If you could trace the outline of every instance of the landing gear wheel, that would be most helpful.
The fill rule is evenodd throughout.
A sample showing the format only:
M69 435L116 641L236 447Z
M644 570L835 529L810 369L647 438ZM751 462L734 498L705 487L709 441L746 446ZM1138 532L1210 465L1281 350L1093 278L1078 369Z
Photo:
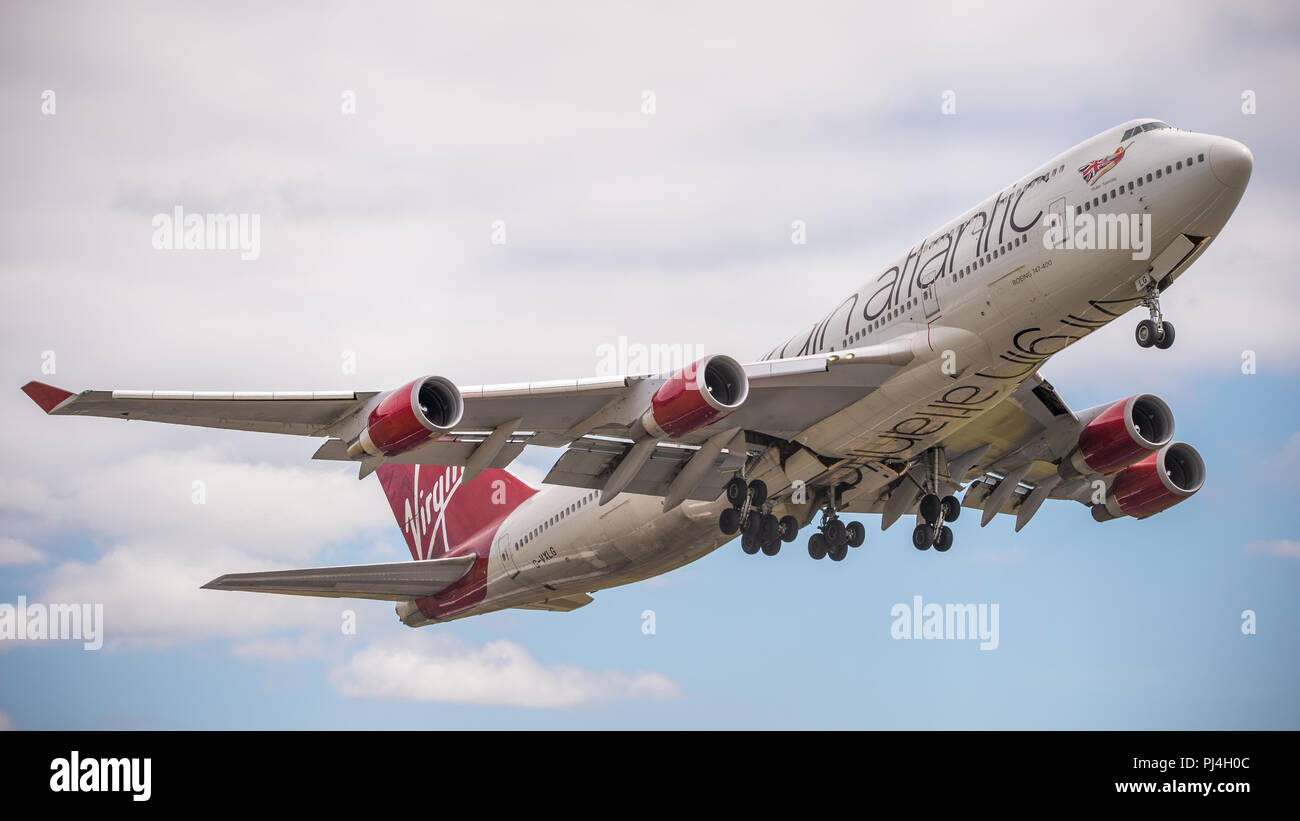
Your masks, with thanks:
M919 524L914 529L912 536L913 545L916 549L924 551L930 548L933 540L933 533L934 529L931 525L923 524Z
M961 503L955 496L945 496L941 503L944 522L952 522L957 520L960 514L961 508Z
M1148 348L1155 344L1158 334L1157 326L1153 320L1148 319L1140 321L1135 330L1135 338L1138 345L1144 348Z
M753 555L759 550L759 544L755 537L748 534L742 536L741 544L742 549L746 554Z
M827 555L829 546L825 537L822 533L818 532L813 534L809 539L808 548L809 555L815 560L819 560L823 558Z
M835 546L846 542L846 528L843 522L837 519L832 519L827 521L823 528L823 531L830 545Z
M733 476L727 483L725 488L727 501L735 508L739 508L743 506L748 491L748 487L744 479L738 476Z
M761 515L756 512L751 512L745 519L741 527L742 533L746 536L754 538L758 536L761 525Z
M721 513L719 517L719 526L722 533L729 536L736 534L740 528L740 512L734 508L726 508Z
M846 527L846 536L848 546L856 548L862 545L865 540L865 528L861 522L854 521L849 523Z
M1167 349L1171 347L1174 341L1174 327L1172 323L1164 321L1160 323L1161 333L1154 345L1159 349Z
M927 524L933 525L937 522L942 511L942 503L939 496L933 493L924 495L921 500L919 508L920 514Z
M945 552L950 549L953 543L953 532L948 526L942 526L938 529L938 533L934 540L934 546L937 552Z
M776 556L780 550L782 542L779 537L769 542L764 543L761 548L763 553L768 556Z
M792 516L788 515L782 517L779 522L780 534L780 539L787 543L792 543L797 537L799 529L798 520Z
M767 488L765 483L761 480L754 479L750 482L748 487L751 498L750 503L754 506L761 506L767 501Z
M848 548L847 543L840 543L829 548L827 556L833 561L840 562L847 556Z
M768 514L763 514L759 519L758 537L761 544L766 545L773 542L779 542L780 538L780 529L778 519L774 515Z

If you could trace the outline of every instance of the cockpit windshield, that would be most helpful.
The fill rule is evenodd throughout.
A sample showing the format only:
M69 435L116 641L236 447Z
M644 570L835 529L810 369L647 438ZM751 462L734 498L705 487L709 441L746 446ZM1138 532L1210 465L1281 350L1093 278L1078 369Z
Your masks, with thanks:
M1166 123L1158 121L1152 121L1131 128L1125 131L1120 141L1126 140L1140 133L1160 129L1172 129L1173 127Z

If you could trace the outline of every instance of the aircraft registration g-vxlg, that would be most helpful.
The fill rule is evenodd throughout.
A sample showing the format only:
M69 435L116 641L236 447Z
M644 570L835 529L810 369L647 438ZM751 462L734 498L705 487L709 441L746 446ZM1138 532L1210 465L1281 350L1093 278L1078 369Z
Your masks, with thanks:
M1137 306L1151 312L1136 328L1139 346L1168 348L1175 330L1161 315L1159 298L1219 235L1243 194L1253 168L1251 151L1232 139L1182 131L1156 120L1135 120L1108 130L1043 164L923 239L805 330L750 364L712 354L676 372L468 387L439 376L420 377L390 392L225 393L128 390L69 392L33 381L22 389L47 412L326 437L313 458L358 462L361 477L376 471L415 561L384 564L231 574L206 584L211 589L395 600L401 622L417 626L508 608L568 611L590 603L594 591L651 577L705 556L740 533L744 552L772 555L817 518L807 545L812 558L840 561L866 538L861 522L843 523L839 514L880 514L882 530L913 513L912 545L947 552L961 508L981 509L984 526L999 512L1014 516L1018 532L1050 497L1089 505L1094 520L1152 516L1197 493L1206 475L1202 459L1190 445L1172 440L1174 417L1162 399L1144 393L1074 413L1036 371L1049 357ZM538 492L504 470L528 444L566 448Z

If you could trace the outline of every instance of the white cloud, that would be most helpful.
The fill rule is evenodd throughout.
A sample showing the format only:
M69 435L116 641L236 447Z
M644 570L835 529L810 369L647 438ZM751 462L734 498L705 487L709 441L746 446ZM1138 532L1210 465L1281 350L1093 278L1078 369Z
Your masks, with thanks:
M1245 545L1245 552L1249 554L1259 554L1285 558L1300 558L1300 541L1285 539L1277 539L1273 540L1252 540Z
M336 629L343 608L357 604L328 599L199 589L203 584L224 573L279 568L253 556L229 549L146 544L114 547L94 562L68 561L54 569L39 596L30 597L34 601L102 603L104 607L104 635L108 648L121 643L160 646L212 637L247 638L277 630L328 626Z
M492 641L480 648L469 647L447 636L415 636L369 646L333 671L331 678L341 694L353 698L389 701L423 701L495 706L542 708L565 708L598 701L629 699L665 699L681 695L679 685L660 673L649 672L630 674L616 671L591 671L568 665L541 665L522 646L506 640Z
M27 543L20 540L6 537L0 537L0 566L17 564L38 563L44 561L45 557L42 553Z

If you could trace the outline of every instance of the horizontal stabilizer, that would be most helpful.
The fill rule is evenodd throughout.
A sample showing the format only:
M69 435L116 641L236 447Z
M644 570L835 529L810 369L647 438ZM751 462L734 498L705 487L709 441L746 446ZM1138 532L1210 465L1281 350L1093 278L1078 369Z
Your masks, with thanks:
M569 612L591 603L594 599L589 595L580 593L567 596L554 597L523 605L519 605L512 609L538 610L561 612Z
M378 564L300 569L223 575L204 585L204 589L226 590L331 597L361 598L394 601L405 601L438 594L466 575L477 557L470 555L435 559Z

